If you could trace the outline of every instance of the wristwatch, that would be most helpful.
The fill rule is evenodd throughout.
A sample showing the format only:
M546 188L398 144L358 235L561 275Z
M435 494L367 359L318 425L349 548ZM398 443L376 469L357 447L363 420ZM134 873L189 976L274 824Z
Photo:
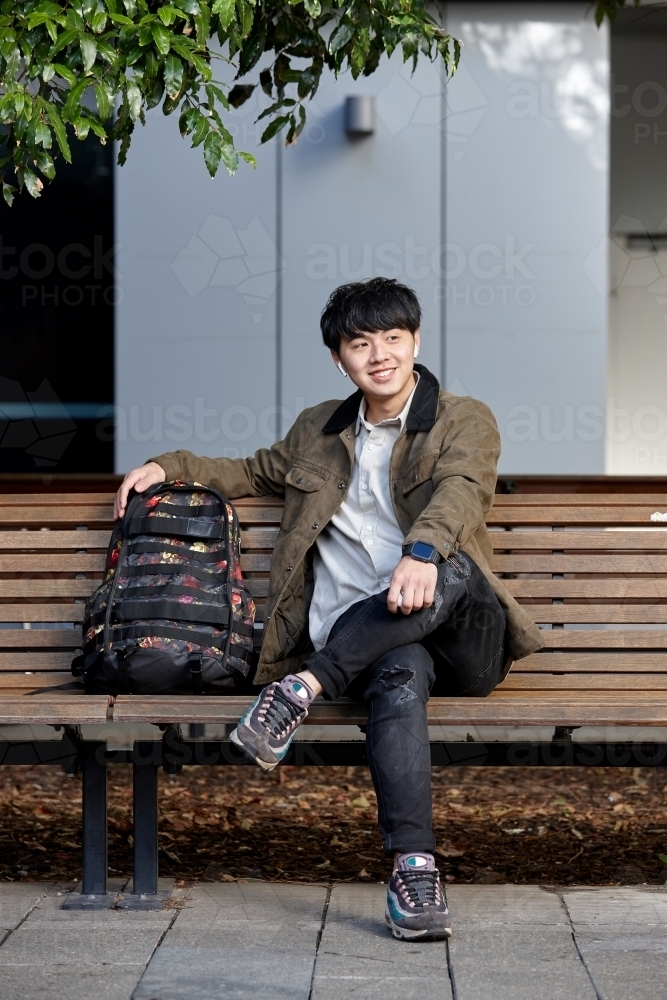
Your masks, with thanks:
M437 565L441 562L441 556L435 546L421 541L415 541L402 547L402 556L409 556L416 560Z

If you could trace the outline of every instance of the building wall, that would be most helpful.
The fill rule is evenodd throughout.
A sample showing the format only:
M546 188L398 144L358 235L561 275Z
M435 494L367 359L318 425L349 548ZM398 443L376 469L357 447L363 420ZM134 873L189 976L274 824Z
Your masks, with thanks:
M247 455L286 430L302 407L351 392L321 346L317 320L329 292L342 282L376 274L399 278L417 289L424 309L422 360L454 391L479 396L494 409L503 437L502 472L601 473L604 461L607 187L607 35L584 20L585 4L449 4L448 25L465 40L461 69L445 90L439 69L423 62L413 76L398 53L367 80L325 77L309 109L308 125L296 149L283 150L275 142L256 151L256 106L247 105L236 114L240 146L260 154L257 172L242 167L236 178L208 179L200 154L179 138L175 120L152 114L147 128L137 130L126 166L117 171L117 233L121 291L116 332L117 471L122 471L162 450L183 446L204 454ZM375 96L377 126L372 137L350 140L344 132L344 99L357 92Z
M463 39L463 70L447 87L446 228L449 251L445 258L449 275L446 320L446 383L488 402L497 417L503 440L500 470L507 473L603 473L606 352L606 249L608 226L608 34L596 28L583 3L448 4L448 29Z
M667 468L667 183L667 65L664 54L667 37L663 27L662 33L615 34L612 48L614 79L611 138L611 256L610 335L607 472L620 475L665 475ZM663 240L642 238L642 233L655 237L662 232ZM647 32L651 22L645 19Z

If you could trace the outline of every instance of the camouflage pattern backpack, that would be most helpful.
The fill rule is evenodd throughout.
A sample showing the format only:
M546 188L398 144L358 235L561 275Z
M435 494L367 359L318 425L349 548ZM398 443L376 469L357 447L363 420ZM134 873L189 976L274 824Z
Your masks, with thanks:
M131 497L124 518L115 524L109 548L104 580L87 602L83 626L83 654L73 661L72 673L83 678L87 693L136 694L229 693L249 674L253 649L254 602L243 581L240 560L240 534L236 513L231 503L215 490L196 483L177 481L160 484Z

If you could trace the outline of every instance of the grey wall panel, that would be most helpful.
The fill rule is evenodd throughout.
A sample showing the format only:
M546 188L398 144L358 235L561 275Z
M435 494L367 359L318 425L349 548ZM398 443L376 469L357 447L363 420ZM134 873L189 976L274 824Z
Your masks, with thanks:
M254 101L236 113L238 147L258 153L257 171L243 164L234 178L229 178L222 166L215 180L209 179L200 150L180 138L176 116L166 118L159 112L150 113L146 128L136 128L126 166L116 169L116 238L118 243L119 295L116 324L117 471L125 471L154 454L179 447L210 455L245 455L274 440L276 283L282 272L276 257L275 143L257 150L256 106Z
M414 77L398 55L383 61L373 77L354 82L348 73L335 80L329 73L323 80L314 102L308 103L309 123L297 148L283 151L283 251L287 266L283 287L283 402L288 414L327 398L345 397L355 388L335 370L321 341L318 318L330 291L341 283L375 275L395 277L416 289L424 309L422 361L439 375L441 327L440 281L432 263L441 242L441 161L442 79L430 64L420 65ZM372 136L351 140L344 132L345 97L356 93L374 94L376 101L376 130Z
M448 4L448 28L464 40L463 72L448 85L446 177L447 295L446 307L447 382L458 390L484 399L496 414L504 441L500 469L506 473L601 473L604 469L604 429L606 358L606 237L608 222L608 33L595 27L583 4L524 3L520 4Z

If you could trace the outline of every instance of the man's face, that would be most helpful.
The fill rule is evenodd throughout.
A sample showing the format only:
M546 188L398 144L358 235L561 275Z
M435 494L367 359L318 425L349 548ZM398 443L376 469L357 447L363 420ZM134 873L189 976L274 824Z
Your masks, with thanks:
M341 340L339 354L331 351L334 363L340 362L356 386L361 389L367 398L379 398L388 399L400 393L412 377L415 353L415 348L419 346L420 334L417 330L414 335L408 330L398 328L390 330L371 332L350 340Z

